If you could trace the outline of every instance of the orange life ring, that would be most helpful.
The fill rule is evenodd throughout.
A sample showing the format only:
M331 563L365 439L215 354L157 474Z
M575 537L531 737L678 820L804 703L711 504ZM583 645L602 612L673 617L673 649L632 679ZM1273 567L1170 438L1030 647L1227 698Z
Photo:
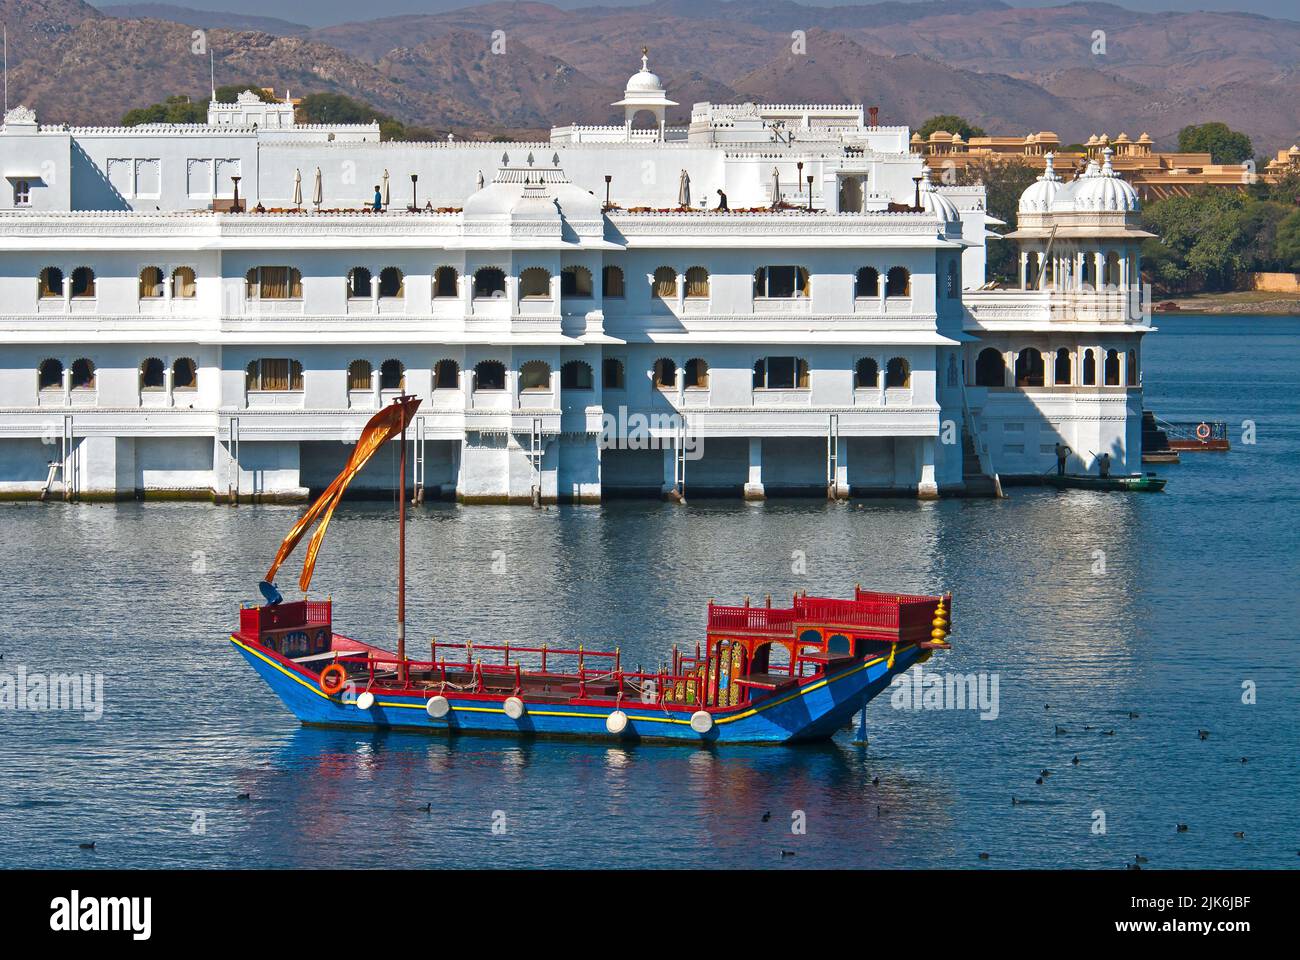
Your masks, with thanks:
M343 689L346 684L347 676L345 669L339 664L335 663L327 666L321 671L319 682L322 690L329 695L334 695ZM330 677L337 677L337 682L330 682Z
M1209 424L1205 422L1201 422L1196 428L1195 432L1198 439L1204 441L1210 439L1212 434L1212 430Z

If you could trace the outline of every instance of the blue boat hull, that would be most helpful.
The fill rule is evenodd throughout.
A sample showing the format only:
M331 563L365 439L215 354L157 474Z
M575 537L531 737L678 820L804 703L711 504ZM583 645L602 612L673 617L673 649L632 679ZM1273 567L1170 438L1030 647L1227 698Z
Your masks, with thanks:
M312 679L232 635L233 645L301 722L308 725L446 733L457 732L520 736L564 737L607 740L654 740L699 743L782 743L829 738L924 653L914 645L898 648L892 666L884 656L851 665L827 677L810 678L800 686L755 698L750 704L712 711L713 725L706 733L697 733L689 723L694 707L683 710L625 701L622 708L629 721L620 734L609 733L605 722L617 707L561 704L530 704L518 721L508 716L501 702L447 695L451 710L440 720L429 716L424 696L382 693L367 711L358 707L349 691L327 696Z

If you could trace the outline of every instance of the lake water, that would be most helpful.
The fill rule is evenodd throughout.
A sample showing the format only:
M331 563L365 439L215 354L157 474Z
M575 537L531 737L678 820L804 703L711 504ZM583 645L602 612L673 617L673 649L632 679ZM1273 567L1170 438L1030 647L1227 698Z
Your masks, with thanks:
M1300 318L1160 317L1144 356L1147 405L1164 418L1221 418L1232 424L1232 453L1185 455L1162 496L1013 489L1008 501L694 502L685 508L637 502L547 510L429 505L410 517L408 617L415 651L429 638L621 645L625 663L657 664L673 642L701 639L705 603L808 591L847 596L854 585L955 594L954 651L935 655L926 670L997 674L1000 712L990 721L971 710L903 711L884 694L868 708L868 746L846 730L825 746L700 749L304 730L238 658L226 636L298 509L181 504L0 504L0 671L103 673L104 717L0 710L0 756L9 775L0 797L0 865L73 867L508 866L622 867L1117 867L1141 852L1153 867L1293 867L1300 863L1300 745L1295 556L1300 444ZM393 606L394 516L382 505L349 503L335 520L314 583L333 594L340 631L387 642ZM1255 423L1255 444L1241 443L1243 421ZM807 574L792 572L796 550L806 556Z

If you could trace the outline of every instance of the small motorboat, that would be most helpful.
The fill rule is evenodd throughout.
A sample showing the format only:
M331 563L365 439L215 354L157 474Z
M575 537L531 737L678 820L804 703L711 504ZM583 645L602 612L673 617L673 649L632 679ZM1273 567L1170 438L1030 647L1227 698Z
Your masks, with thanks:
M1071 488L1110 491L1143 492L1158 492L1164 490L1167 480L1149 472L1105 477L1085 474L1046 474L1043 479L1046 484L1058 488Z
M952 597L857 590L851 600L795 594L789 606L709 603L703 640L688 654L678 644L656 669L627 668L619 648L599 652L569 638L536 646L468 642L430 642L428 659L407 657L405 625L405 429L420 400L402 396L371 419L343 471L291 530L260 587L265 603L241 607L238 629L229 636L233 646L303 724L332 727L705 743L781 743L829 738L911 665L928 660L935 649L949 649ZM332 600L284 601L274 583L275 572L314 522L320 522L308 548L299 587L306 593L324 532L348 482L381 445L400 433L402 440L399 498L396 651L334 633Z

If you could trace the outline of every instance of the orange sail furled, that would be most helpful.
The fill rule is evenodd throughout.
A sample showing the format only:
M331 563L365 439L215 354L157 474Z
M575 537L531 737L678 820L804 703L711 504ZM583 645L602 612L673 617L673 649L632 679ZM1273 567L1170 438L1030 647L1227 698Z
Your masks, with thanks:
M279 568L293 551L311 526L320 518L320 524L309 543L299 584L300 590L307 591L312 577L316 558L332 515L348 485L383 444L401 433L410 422L421 401L418 397L407 396L399 398L373 416L367 423L358 440L346 466L294 526L284 540L264 580L272 584Z

